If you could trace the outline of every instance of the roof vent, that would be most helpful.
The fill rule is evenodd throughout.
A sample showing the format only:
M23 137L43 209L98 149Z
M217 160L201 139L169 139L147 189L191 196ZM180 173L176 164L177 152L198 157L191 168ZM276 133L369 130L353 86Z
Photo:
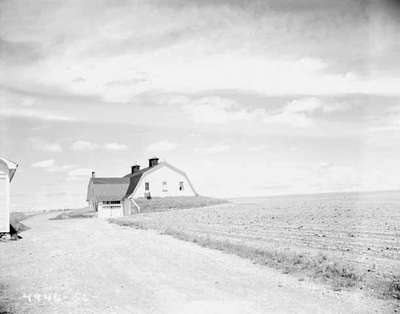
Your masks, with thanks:
M132 174L138 172L140 169L140 165L134 165L132 166L131 167L131 172Z
M153 167L157 165L158 165L159 158L155 157L151 158L149 160L149 167Z
M91 177L94 178L96 177L96 175L95 171L92 171Z

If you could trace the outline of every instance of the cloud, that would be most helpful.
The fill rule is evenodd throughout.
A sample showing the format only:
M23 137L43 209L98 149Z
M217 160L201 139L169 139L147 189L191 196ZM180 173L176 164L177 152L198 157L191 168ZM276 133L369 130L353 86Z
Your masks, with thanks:
M225 97L206 97L194 99L188 97L176 96L170 98L169 103L181 105L184 113L193 121L198 124L225 125L229 123L242 122L258 123L263 122L269 124L286 124L294 127L305 128L312 125L316 114L323 114L327 115L335 112L348 110L349 105L341 103L325 103L320 98L314 97L307 97L290 100L286 105L258 107L253 106L248 108L242 104Z
M53 166L47 168L46 171L49 172L66 172L72 169L78 167L75 165L60 165L62 166L57 165L53 165Z
M271 123L286 124L290 125L294 127L304 128L309 127L314 123L315 114L320 113L325 114L329 114L340 111L345 111L349 109L349 105L342 103L324 103L320 98L312 97L304 97L306 98L295 99L291 101L283 107L276 113L265 114L263 120L266 123Z
M197 152L199 152L207 154L214 154L224 152L230 150L230 146L229 145L221 144L216 144L218 145L213 145L208 147L198 148L194 150Z
M293 0L277 6L277 0L251 3L238 1L223 4L207 1L207 5L167 5L158 3L122 2L117 5L113 2L93 3L60 3L51 6L45 3L21 7L12 1L9 5L2 7L0 20L6 21L2 25L6 58L34 48L20 44L29 42L43 54L41 61L22 67L20 62L9 62L0 75L0 80L14 86L33 86L60 90L70 94L95 95L103 99L131 101L134 97L144 91L185 92L196 92L231 89L253 91L269 95L299 95L368 92L398 94L398 76L395 71L398 25L394 19L381 14L357 1L346 1L341 5L306 3L295 5ZM70 20L68 33L61 20ZM76 79L85 77L85 84L76 84ZM302 8L294 11L294 6ZM143 72L146 79L143 83Z
M0 108L0 116L11 117L16 117L29 118L43 120L66 121L73 121L73 119L69 117L61 115L56 114L49 111L39 109L7 107L8 108Z
M322 106L321 102L315 98L304 98L306 99L293 100L286 105L278 114L266 116L264 118L264 123L280 123L287 124L291 125L295 127L307 127L311 125L313 121L310 115L314 111Z
M128 146L124 144L116 143L108 143L103 145L104 149L112 151L123 151L128 149Z
M54 166L55 162L55 160L53 159L47 159L49 160L45 160L34 163L32 165L33 168L45 168Z
M261 107L251 106L246 106L229 98L223 97L205 97L194 99L182 96L174 96L167 102L172 104L181 105L184 113L193 121L198 124L221 125L238 122L261 123L287 124L296 127L304 128L312 125L316 114L322 115L323 114L328 115L335 112L342 111L346 111L350 106L344 103L324 102L319 98L315 97L305 97L292 100L286 104L277 106L275 105Z
M196 123L221 124L225 124L229 122L247 120L254 118L254 114L247 111L234 101L229 99L218 97L205 97L203 98L197 99L184 104L182 107L183 111ZM182 98L180 101L184 101Z
M259 145L255 146L252 146L248 148L249 151L254 152L259 152L265 149L265 145Z
M395 134L399 134L396 131L400 130L400 104L395 104L391 106L387 105L383 106L384 110L380 110L383 114L379 117L375 116L369 123L368 130L373 133L383 133L387 135L391 132L396 132ZM369 141L372 139L370 138L367 140ZM382 144L384 143L379 143Z
M17 117L34 119L43 120L66 121L71 121L75 120L72 117L54 112L50 110L40 107L36 98L37 97L32 97L9 92L0 86L0 116L9 117Z
M86 79L82 77L76 77L76 78L72 80L72 82L77 83L82 83L86 81Z
M63 151L62 147L59 143L53 142L46 142L46 141L39 138L33 138L31 140L33 148L40 151L51 152L61 152Z
M78 141L73 142L71 146L72 150L77 151L89 151L94 150L98 148L98 144L91 142L82 140L78 140Z
M320 100L314 97L309 98L297 99L296 99L287 104L284 110L284 113L287 114L308 113L310 113L322 107L323 106Z
M45 160L37 162L33 164L32 165L33 168L40 168L47 172L51 173L58 172L67 172L73 169L78 167L75 165L57 165L54 159L47 159L49 160Z
M149 145L146 149L149 152L156 152L154 153L160 152L164 152L171 151L177 148L178 146L176 143L168 141L169 140L164 140L162 141L156 142Z
M74 142L73 142L71 146L71 149L75 151L91 151L101 149L111 151L123 151L128 149L128 146L124 144L114 142L110 143L100 144L97 143L84 140L78 140Z
M25 63L25 64L36 61L42 57L41 53L39 50L40 45L32 42L28 41L23 42L19 41L6 40L0 37L0 59L6 61L14 63Z
M89 168L77 168L72 170L67 173L67 180L70 181L83 180L89 178L93 170Z
M133 86L138 84L141 83L147 82L147 79L143 77L144 78L138 77L140 78L136 78L124 80L118 80L107 82L105 85L109 87L120 87Z
M39 168L43 170L48 173L66 173L66 181L73 181L88 178L93 170L89 168L80 167L76 165L57 165L54 159L49 159L47 160L39 161L31 165L34 168Z

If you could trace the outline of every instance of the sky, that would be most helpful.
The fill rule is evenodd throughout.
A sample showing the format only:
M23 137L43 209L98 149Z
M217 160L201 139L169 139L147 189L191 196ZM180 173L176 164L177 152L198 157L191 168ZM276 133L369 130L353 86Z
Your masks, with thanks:
M238 0L164 0L32 1L0 0L0 155L20 164L12 185L11 201L13 210L31 210L85 207L87 185L92 170L100 177L126 175L133 164L147 165L147 159L156 156L185 171L200 194L223 197L400 189L400 5L395 0L266 0L262 1Z

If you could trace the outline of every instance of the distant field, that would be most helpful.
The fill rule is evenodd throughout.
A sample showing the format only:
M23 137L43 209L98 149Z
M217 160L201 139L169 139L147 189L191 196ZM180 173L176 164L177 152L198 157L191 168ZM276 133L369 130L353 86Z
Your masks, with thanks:
M400 299L400 192L387 192L383 193L350 193L260 198L236 199L232 203L213 206L200 209L192 209L152 213L144 213L119 219L115 223L147 229L155 229L161 232L208 247L230 252L279 269L287 273L292 273L301 276L306 275L330 284L336 288L351 287L368 291L379 295Z

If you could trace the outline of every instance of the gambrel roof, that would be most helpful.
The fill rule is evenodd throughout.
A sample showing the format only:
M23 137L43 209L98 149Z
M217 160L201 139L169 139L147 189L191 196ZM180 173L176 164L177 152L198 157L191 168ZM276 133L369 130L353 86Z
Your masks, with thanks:
M120 201L128 197L134 193L137 187L146 175L154 171L163 167L167 167L179 173L185 177L189 183L193 191L197 194L194 189L185 173L165 162L159 162L156 166L144 168L133 173L130 173L121 178L120 177L108 178L91 178L89 182L87 200L98 202L105 201Z
M126 194L126 192L129 186L129 178L91 178L89 182L87 201L91 200L96 202L107 201L115 201L122 200Z
M186 179L194 193L197 195L197 193L194 188L186 174L186 173L174 167L168 163L166 162L161 162L156 165L157 166L149 167L145 168L132 174L129 174L124 177L130 177L130 184L126 194L126 198L133 194L140 183L143 179L145 177L150 173L162 167L167 167L173 170L174 171L179 173L186 178Z

